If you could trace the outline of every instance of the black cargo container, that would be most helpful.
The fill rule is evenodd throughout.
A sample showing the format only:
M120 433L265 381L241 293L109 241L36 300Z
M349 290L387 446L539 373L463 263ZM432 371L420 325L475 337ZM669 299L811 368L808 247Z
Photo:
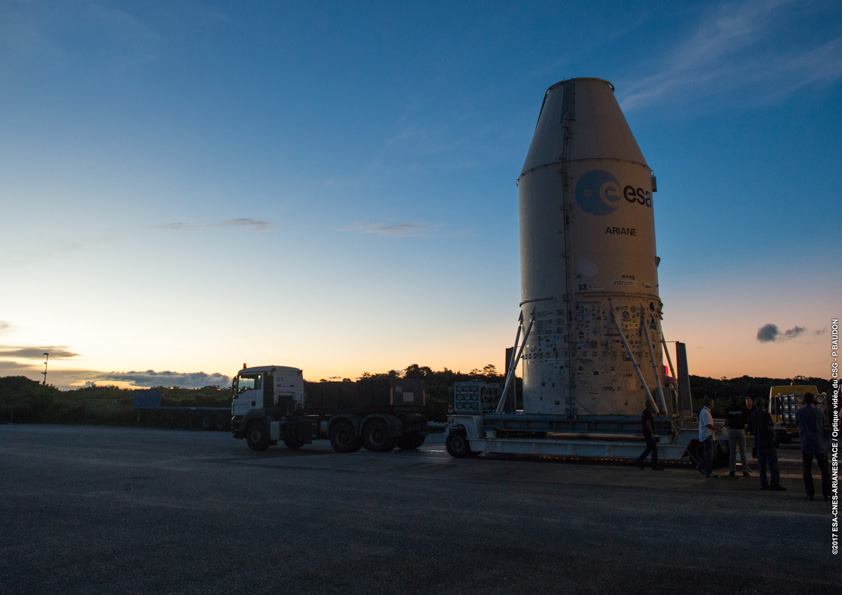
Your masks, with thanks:
M353 452L363 446L372 451L388 451L396 446L402 449L413 449L423 444L427 431L427 422L422 412L425 402L424 381L417 379L403 379L391 377L372 377L355 381L333 382L305 382L304 416L320 419L321 434L329 438L334 449L338 452Z
M322 417L335 415L339 413L365 416L374 413L397 413L420 412L424 405L424 390L423 381L416 379L384 378L376 377L344 382L305 382L305 413Z

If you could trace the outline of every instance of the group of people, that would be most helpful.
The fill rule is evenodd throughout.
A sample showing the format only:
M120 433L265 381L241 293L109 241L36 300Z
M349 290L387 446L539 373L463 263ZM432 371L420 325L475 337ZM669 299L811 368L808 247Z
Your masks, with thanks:
M754 437L753 457L757 459L762 490L785 491L785 487L781 485L773 420L766 408L765 399L759 399L755 408L751 398L746 398L744 406L735 396L726 413L726 423L729 451L730 477L736 477L736 456L739 449L743 476L750 477L751 473L746 454L746 430ZM815 395L808 393L804 395L804 404L796 415L802 453L802 469L806 495L809 500L814 500L815 490L812 473L812 462L815 457L822 479L822 493L826 501L830 499L831 489L824 425L824 414L815 405ZM698 432L702 453L698 468L706 477L712 477L713 458L716 435L726 430L717 428L713 416L714 399L708 397L698 417ZM647 446L637 461L640 467L644 469L646 460L651 455L653 469L661 470L658 461L657 437L654 427L655 405L649 400L641 418L643 436Z

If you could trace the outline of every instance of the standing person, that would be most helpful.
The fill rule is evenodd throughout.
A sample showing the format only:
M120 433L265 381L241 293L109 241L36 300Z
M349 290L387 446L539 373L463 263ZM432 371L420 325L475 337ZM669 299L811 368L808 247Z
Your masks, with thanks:
M663 470L658 464L658 456L657 439L654 430L654 412L655 406L653 401L649 400L646 405L641 417L642 431L646 445L645 449L638 459L638 464L642 470L645 468L645 461L650 452L652 456L652 470Z
M704 406L699 414L699 422L698 426L699 440L703 446L703 461L700 470L709 479L712 475L712 469L714 445L715 436L718 431L714 424L712 412L712 408L714 404L714 399L706 397Z
M765 409L765 399L759 399L749 420L749 431L753 434L755 443L755 455L759 462L761 486L761 490L785 491L784 487L780 485L780 479L774 433L774 423L769 413ZM771 477L771 485L767 478L767 467Z
M746 445L745 428L747 421L747 408L741 405L738 398L732 397L731 404L727 412L727 418L729 450L730 477L735 477L736 471L736 455L737 447L739 447L742 464L742 474L746 477L750 476L746 453Z
M829 501L831 492L830 479L827 456L827 447L824 440L824 418L822 413L815 405L815 395L807 392L804 396L804 406L796 413L796 423L799 429L799 434L802 453L803 477L807 499L812 500L815 492L813 483L812 470L812 458L815 456L822 478L822 490L825 501Z

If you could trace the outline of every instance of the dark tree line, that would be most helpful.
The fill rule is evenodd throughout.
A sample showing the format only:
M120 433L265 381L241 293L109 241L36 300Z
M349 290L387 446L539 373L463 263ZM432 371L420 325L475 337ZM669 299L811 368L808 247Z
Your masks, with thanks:
M86 422L109 423L133 423L132 400L140 389L123 389L110 386L92 386L64 391L21 377L2 377L0 381L0 421L81 423ZM493 364L466 372L447 369L438 370L412 363L404 369L375 374L366 372L361 378L396 376L423 380L427 397L425 412L429 419L442 422L447 415L453 384L458 381L479 380L503 384L504 377ZM713 397L718 402L715 411L719 416L733 397L768 397L770 386L790 383L816 385L820 392L831 392L830 380L817 378L774 378L762 377L714 378L691 375L690 380L696 411L700 408L704 398ZM159 388L154 390L164 405L226 406L230 403L230 389L210 386L196 389L176 388ZM519 396L523 386L518 378L517 389Z

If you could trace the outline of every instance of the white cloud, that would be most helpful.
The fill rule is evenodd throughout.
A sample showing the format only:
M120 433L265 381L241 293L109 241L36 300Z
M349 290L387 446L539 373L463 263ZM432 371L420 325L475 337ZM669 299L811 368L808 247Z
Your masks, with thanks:
M224 227L234 227L250 229L254 231L262 231L266 230L270 227L270 223L264 220L251 218L235 218L233 219L229 219L215 224L211 224L211 226Z
M225 387L231 385L231 377L220 373L191 372L185 373L170 371L163 371L147 370L145 371L111 372L102 372L93 374L89 379L93 381L114 381L142 387L154 387L158 386L188 388L201 388L207 386L214 386Z
M80 2L50 3L17 2L0 5L0 62L27 66L55 64L64 65L73 60L85 60L89 63L118 69L156 59L160 53L161 37L152 27L138 16L127 10L93 0ZM93 47L105 47L109 51L93 52ZM83 44L77 43L80 35L87 41Z
M137 387L141 388L158 386L188 388L201 388L208 386L229 387L232 379L225 374L217 373L161 371L150 370L142 371L115 371L107 372L103 371L55 367L49 366L47 379L48 383L60 388L73 388L92 383L106 385L113 384L126 387ZM0 359L0 376L24 376L41 382L44 368L42 363L23 363Z
M623 109L627 111L664 103L697 99L740 89L750 89L753 95L767 101L782 99L804 86L821 83L830 83L842 78L842 36L822 41L816 45L794 49L774 42L779 29L791 24L787 18L798 18L787 8L794 0L748 0L737 4L728 4L708 11L693 35L670 51L670 57L660 63L655 72L619 86ZM757 47L765 43L763 57L758 59Z
M356 224L345 228L342 231L356 232L371 235L394 237L421 237L426 235L437 226L431 224L416 222L404 222L391 224L379 223Z
M267 230L271 227L271 223L265 220L253 218L242 217L240 218L234 218L214 223L201 223L178 221L161 224L154 226L155 228L173 231L202 228L238 228L253 231L263 231Z

